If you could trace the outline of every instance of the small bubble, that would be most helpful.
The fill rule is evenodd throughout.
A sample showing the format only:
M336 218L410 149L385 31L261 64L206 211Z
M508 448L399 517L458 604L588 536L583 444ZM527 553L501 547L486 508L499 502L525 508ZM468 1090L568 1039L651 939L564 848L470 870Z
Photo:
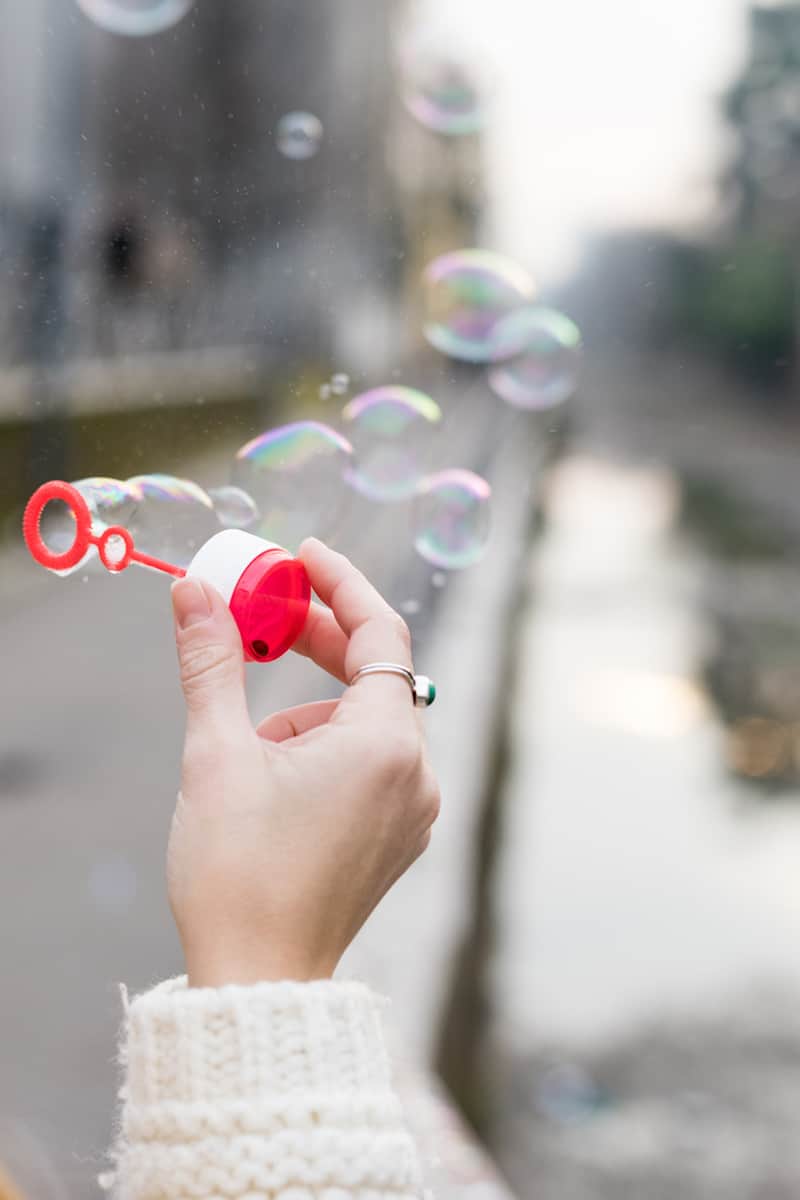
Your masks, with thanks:
M350 383L350 379L348 375L344 373L336 373L331 377L330 388L334 395L339 396L346 394L349 389Z
M220 524L226 528L235 528L246 529L255 524L259 518L259 512L257 506L252 498L244 489L232 485L210 489L208 494L213 504Z
M324 383L319 390L319 398L324 401L330 401L332 394L332 386L328 383Z
M418 614L421 610L421 605L419 601L415 599L408 599L400 604L400 611L405 615L409 616Z
M436 571L432 576L431 581L433 586L438 589L444 588L447 584L448 578L446 573L442 571Z
M149 36L163 32L178 23L193 8L194 0L77 0L82 11L101 28L115 34L133 37Z
M433 60L422 57L416 62L412 78L407 81L404 96L405 107L417 121L431 131L445 136L456 137L477 133L485 124L485 114L481 95L476 83L462 66L456 63Z
M306 160L316 155L320 148L324 132L322 124L316 116L307 112L298 111L285 114L278 122L276 140L278 149L285 157L298 161Z

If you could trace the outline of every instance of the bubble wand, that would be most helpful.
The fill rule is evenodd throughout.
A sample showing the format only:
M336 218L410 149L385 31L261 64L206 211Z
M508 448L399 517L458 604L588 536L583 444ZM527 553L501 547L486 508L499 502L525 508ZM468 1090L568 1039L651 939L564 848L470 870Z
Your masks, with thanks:
M212 584L228 603L242 637L244 657L248 661L272 662L291 648L304 626L310 603L311 588L304 565L281 547L242 530L228 529L217 533L200 548L186 569L136 549L132 533L121 525L108 526L96 533L92 513L84 496L74 486L63 481L51 481L39 487L27 503L23 518L23 537L34 560L51 571L68 571L76 567L94 546L104 567L115 575L135 564L179 578L196 577ZM68 549L57 553L45 543L41 530L41 518L48 503L62 501L69 509L75 524L75 538Z

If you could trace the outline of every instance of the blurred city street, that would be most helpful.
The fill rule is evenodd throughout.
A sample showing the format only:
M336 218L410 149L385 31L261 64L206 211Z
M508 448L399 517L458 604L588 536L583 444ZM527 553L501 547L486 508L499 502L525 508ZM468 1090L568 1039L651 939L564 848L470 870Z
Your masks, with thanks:
M667 8L623 0L611 14L586 0L535 6L474 0L235 0L182 0L170 9L136 0L0 0L0 368L0 1164L33 1200L96 1198L114 1121L121 983L136 992L183 968L165 894L164 852L179 774L183 719L165 577L135 568L116 578L93 562L61 579L34 565L19 536L24 501L47 478L105 477L127 498L115 515L188 560L212 527L247 527L291 548L312 532L349 554L411 626L417 669L436 680L438 703L423 717L444 802L430 850L383 901L340 967L389 995L392 1053L437 1200L509 1200L498 1170L522 1200L795 1200L800 1184L796 1115L800 1104L800 486L800 4L787 0L677 0ZM246 674L253 716L339 691L314 665L293 654ZM217 496L236 482L250 510L229 520ZM206 531L187 540L186 496L198 496Z

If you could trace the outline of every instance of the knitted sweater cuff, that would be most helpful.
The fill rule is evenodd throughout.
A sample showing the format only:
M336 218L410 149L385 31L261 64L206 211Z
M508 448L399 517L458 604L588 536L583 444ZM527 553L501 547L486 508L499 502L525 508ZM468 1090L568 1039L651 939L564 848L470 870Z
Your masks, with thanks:
M188 989L184 978L162 984L128 1004L122 1058L126 1071L121 1128L117 1152L116 1193L121 1198L216 1196L279 1197L290 1188L292 1197L361 1196L413 1197L419 1194L419 1168L414 1145L403 1123L399 1102L392 1088L380 1017L381 1001L364 985L349 982L269 983L213 989Z

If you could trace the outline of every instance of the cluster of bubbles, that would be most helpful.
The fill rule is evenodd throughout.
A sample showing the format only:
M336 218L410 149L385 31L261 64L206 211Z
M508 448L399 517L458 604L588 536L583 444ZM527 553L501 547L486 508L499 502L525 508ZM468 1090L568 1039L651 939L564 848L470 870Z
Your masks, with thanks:
M527 272L516 263L497 254L480 249L465 249L440 256L426 267L423 277L425 314L424 333L432 347L454 359L488 368L488 385L497 396L518 409L541 410L556 407L575 393L578 383L582 353L582 339L578 327L562 312L534 304L535 286Z
M346 373L340 372L336 372L330 376L329 380L321 385L319 391L319 396L321 400L328 401L335 397L341 397L346 395L349 391L351 382L349 377Z
M443 425L443 411L431 396L407 386L391 384L364 391L344 403L338 428L316 420L301 420L270 429L247 442L236 453L230 484L206 490L195 482L166 474L139 475L125 481L103 478L80 479L75 485L87 500L99 532L113 524L127 527L139 549L185 567L199 547L221 527L249 529L292 549L310 532L326 538L338 526L349 490L376 504L409 503L412 516L414 550L436 569L435 586L442 586L442 572L470 567L482 557L489 539L491 489L486 480L466 468L435 469L436 433ZM498 397L520 409L548 409L565 401L577 387L582 338L575 324L561 312L535 305L533 281L519 265L485 250L467 249L439 257L425 270L425 335L432 346L450 358L487 368L489 386ZM348 397L350 377L336 371L319 392L323 399ZM54 530L48 536L55 549L69 537L68 529Z
M98 478L80 480L76 485L88 501L99 531L115 523L128 528L138 548L183 566L219 527L250 529L291 548L311 531L325 538L337 526L348 489L373 502L411 505L414 549L435 568L434 585L442 586L445 571L467 567L479 560L488 542L491 489L486 480L464 468L435 469L433 433L443 425L443 411L433 398L410 387L386 384L345 401L338 428L308 419L266 431L239 448L230 485L206 490L190 480L162 474L140 475L126 481ZM462 249L437 257L424 271L424 335L432 347L449 358L485 368L491 392L514 408L543 411L565 402L577 388L582 338L575 324L562 313L536 304L534 282L519 264L483 249ZM426 51L410 55L404 71L403 100L407 111L426 129L448 138L476 134L486 124L483 92L466 69ZM161 33L189 13L195 0L76 0L83 11L101 27L117 34L143 36ZM275 131L276 148L284 157L301 163L317 155L325 134L319 118L307 111L291 111L280 118ZM321 401L343 400L350 396L350 378L337 371L319 388ZM51 536L56 544L69 536L69 529L56 529Z
M310 531L325 538L340 521L348 488L369 500L382 503L410 502L413 544L420 556L437 569L432 584L441 588L447 578L442 572L468 566L480 559L488 539L491 488L485 480L465 469L431 472L432 433L442 422L441 408L431 397L414 389L393 385L373 389L350 400L341 412L341 431L319 421L302 420L271 429L245 443L236 453L231 484L206 490L194 481L166 474L142 474L123 481L99 476L74 482L90 508L96 533L117 525L129 530L138 549L185 567L203 543L221 528L242 528L294 549ZM55 551L64 551L75 535L69 511L51 505L43 535ZM92 548L86 559L71 570L81 571L97 554Z

